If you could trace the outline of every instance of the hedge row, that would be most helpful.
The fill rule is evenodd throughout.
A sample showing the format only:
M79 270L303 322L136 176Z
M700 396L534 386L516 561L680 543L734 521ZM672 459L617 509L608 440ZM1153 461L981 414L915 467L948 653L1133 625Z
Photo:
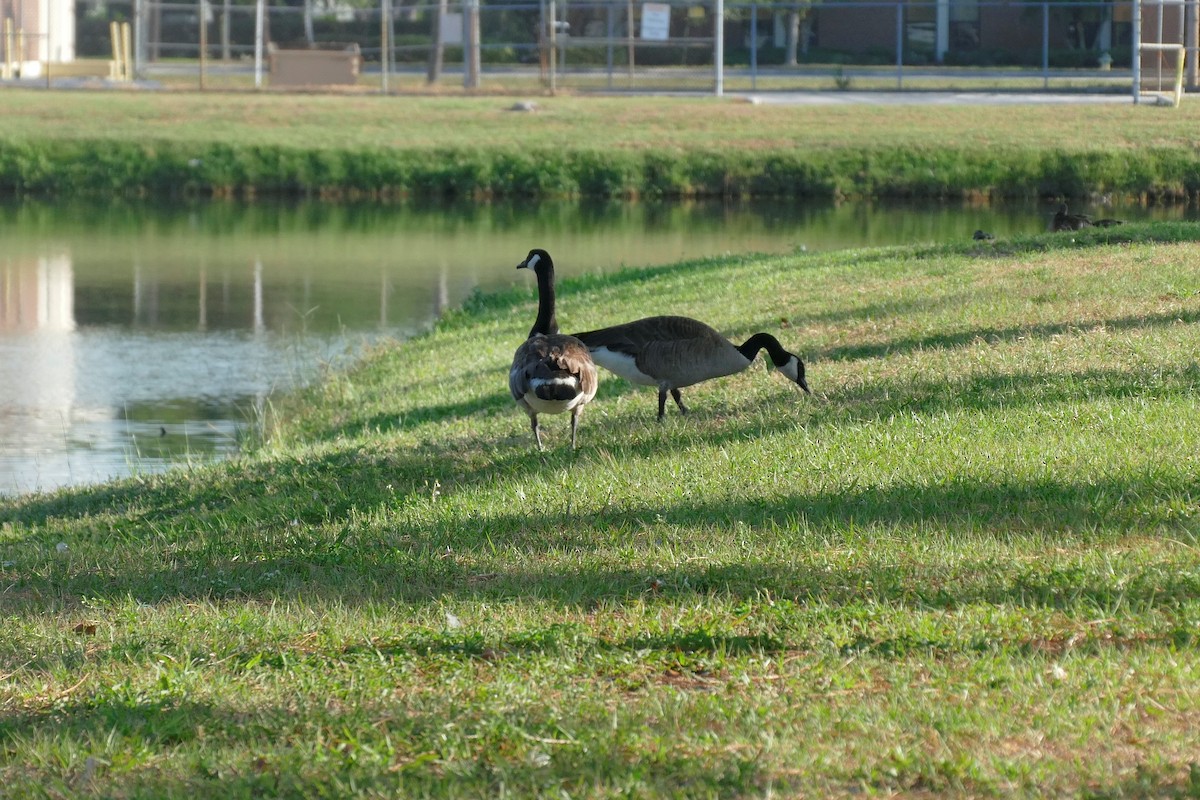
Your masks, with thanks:
M387 149L330 150L280 147L50 140L0 143L0 192L50 195L87 194L170 196L245 195L259 194L346 197L657 197L751 196L762 197L990 197L1077 196L1105 192L1161 198L1191 198L1200 193L1200 151L1176 148L1076 152L1040 151L985 152L942 148L815 151L775 150L730 152L593 151L551 150L520 152L480 149L407 150Z

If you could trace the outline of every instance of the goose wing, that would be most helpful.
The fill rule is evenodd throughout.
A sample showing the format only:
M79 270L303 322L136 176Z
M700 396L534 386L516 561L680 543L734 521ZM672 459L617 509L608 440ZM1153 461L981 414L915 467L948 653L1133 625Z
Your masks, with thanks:
M679 316L656 316L639 319L631 322L573 335L591 349L606 347L619 352L626 352L630 354L651 344L667 341L700 340L725 340L716 330L698 320Z
M632 381L652 385L663 383L676 387L682 387L706 378L730 373L744 367L745 363L731 343L712 327L692 318L677 316L656 316L636 320L632 322L574 335L590 349L598 363Z

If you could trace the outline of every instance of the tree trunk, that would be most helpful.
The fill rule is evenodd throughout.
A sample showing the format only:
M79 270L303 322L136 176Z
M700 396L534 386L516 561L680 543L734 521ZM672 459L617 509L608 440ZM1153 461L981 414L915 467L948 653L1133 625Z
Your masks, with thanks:
M447 11L447 0L439 0L435 13L432 28L432 39L427 74L427 83L435 84L440 81L444 58L444 47L442 33L442 28L444 17Z
M313 0L304 0L303 11L303 22L305 38L308 45L311 47L315 44L315 38L313 26Z
M789 66L797 66L798 62L797 58L801 15L800 7L792 7L787 10L786 23L786 41L785 64Z

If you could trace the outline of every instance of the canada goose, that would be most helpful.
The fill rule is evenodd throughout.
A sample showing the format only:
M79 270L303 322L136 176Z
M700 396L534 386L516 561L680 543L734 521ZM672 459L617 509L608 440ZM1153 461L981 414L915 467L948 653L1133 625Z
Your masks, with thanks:
M571 413L571 448L576 446L578 418L583 406L594 397L598 384L596 367L587 349L578 339L559 333L555 310L553 261L545 250L535 249L516 268L533 270L537 276L539 300L537 317L527 340L515 352L508 383L514 400L529 416L538 449L543 449L538 420L538 413Z
M596 363L634 383L659 387L657 420L664 419L666 397L669 392L683 415L688 413L679 390L690 385L739 372L750 366L760 349L765 349L775 367L807 393L811 393L805 379L805 368L801 359L783 348L775 337L766 333L756 333L740 346L735 345L711 327L695 319L677 316L654 316L616 326L575 334L576 338L586 345Z
M1073 214L1069 213L1067 203L1063 202L1051 221L1051 231L1067 231L1080 230L1086 227L1091 227L1093 223L1089 216L1081 214Z
M986 232L981 229L977 229L973 235L973 239L977 241L983 241L994 240L994 235L990 233Z

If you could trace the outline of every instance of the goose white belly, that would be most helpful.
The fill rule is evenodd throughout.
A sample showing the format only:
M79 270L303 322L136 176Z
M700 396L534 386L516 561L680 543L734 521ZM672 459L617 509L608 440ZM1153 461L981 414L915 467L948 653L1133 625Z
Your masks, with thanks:
M579 382L575 377L567 378L560 377L551 379L534 378L530 380L528 387L520 399L531 411L538 413L556 414L566 412L585 402L587 398L580 388ZM556 399L539 396L538 391L547 387L557 388L561 385L568 388L572 393L568 399Z
M567 401L557 400L548 400L538 397L532 389L522 397L525 404L536 413L555 414L563 413L571 410L584 401L584 395L577 395L572 399Z
M641 371L636 364L636 360L632 355L611 350L607 347L599 347L590 351L594 363L633 383L642 385L659 386L659 381Z
M635 357L625 353L612 351L605 347L598 347L590 352L595 363L636 384L674 388L682 388L707 380L739 372L748 367L751 361L730 345L709 353L691 353L686 344L668 343L643 354L648 362L656 362L652 368L658 375L657 379L645 373L638 367ZM662 357L672 350L670 358Z

